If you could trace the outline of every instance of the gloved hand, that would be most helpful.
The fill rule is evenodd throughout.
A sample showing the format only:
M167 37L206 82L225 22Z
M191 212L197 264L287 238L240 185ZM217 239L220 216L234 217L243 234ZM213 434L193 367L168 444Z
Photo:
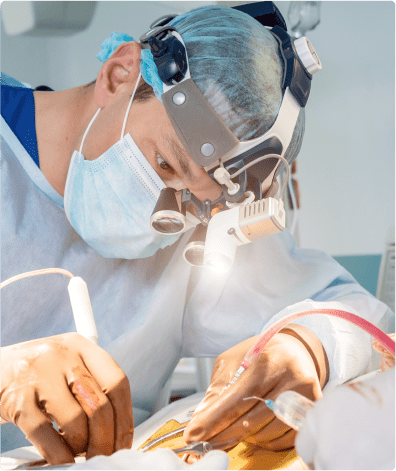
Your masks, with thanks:
M328 374L327 356L320 342L314 334L304 327L290 325L285 329L274 336L267 345L262 353L240 377L236 382L227 389L223 389L233 377L235 372L239 367L246 353L260 336L251 338L226 351L216 359L209 387L205 397L196 410L184 433L184 438L187 443L195 441L209 441L213 447L227 450L237 445L240 441L245 440L273 451L286 449L293 446L296 432L278 419L263 402L253 399L244 401L243 398L254 396L274 400L282 391L293 390L312 400L322 397L321 389L327 380Z
M1 348L1 422L10 421L17 425L25 434L27 438L50 464L57 464L74 462L74 456L85 451L88 458L101 454L109 455L118 450L131 447L133 435L133 417L129 381L117 364L103 349L76 333L69 333ZM59 433L52 427L51 422L56 422Z
M394 368L395 366L395 357L389 352L375 339L372 342L373 349L378 352L381 353L381 371L385 371L390 368ZM393 334L389 334L389 337L395 340L395 333L391 333Z
M313 408L308 411L304 422L297 435L295 444L297 453L310 469L325 470L388 470L395 469L395 372L391 368L384 372L368 378L356 379L351 382L335 388L318 401Z

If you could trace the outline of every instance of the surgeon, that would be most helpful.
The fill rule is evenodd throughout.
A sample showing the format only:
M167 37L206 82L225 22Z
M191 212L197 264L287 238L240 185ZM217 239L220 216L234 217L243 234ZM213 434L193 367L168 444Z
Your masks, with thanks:
M192 159L179 138L161 102L164 89L149 52L127 35L114 33L103 44L99 56L103 64L95 82L64 91L35 91L22 86L7 86L8 76L2 75L2 281L23 272L50 267L63 268L84 279L88 285L99 336L99 347L76 334L67 292L67 280L59 275L36 276L13 284L2 290L1 419L16 424L50 464L70 463L77 454L86 452L87 458L131 447L134 427L151 416L160 391L181 357L218 356L208 391L185 433L185 440L210 440L214 447L227 450L245 439L272 451L293 447L295 433L276 419L260 402L240 400L253 395L274 399L281 391L293 389L312 399L320 398L324 387L331 389L364 371L371 359L370 337L339 319L316 315L288 327L273 338L259 360L238 380L232 394L218 396L261 331L286 314L307 309L331 307L351 311L392 332L393 313L368 293L334 259L319 251L298 249L288 230L239 247L230 273L219 275L188 265L181 256L192 230L172 236L155 233L150 226L150 217L162 188L188 189L201 201L221 196L220 184ZM191 77L212 108L238 140L245 141L261 136L273 125L281 106L284 63L277 41L269 30L245 13L225 7L208 5L181 15L171 21L187 47ZM289 164L298 156L304 130L304 110L300 112L285 157ZM275 166L269 164L262 188L263 196L277 193Z

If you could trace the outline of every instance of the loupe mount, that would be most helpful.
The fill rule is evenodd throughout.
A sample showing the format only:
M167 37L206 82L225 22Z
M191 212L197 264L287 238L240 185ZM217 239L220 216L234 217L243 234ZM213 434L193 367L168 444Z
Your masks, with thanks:
M206 199L202 202L188 189L182 189L181 192L181 211L185 213L189 205L192 204L195 210L195 217L197 217L203 225L207 226L212 216L213 211L217 212L222 210L226 207L225 203L226 201L223 194L217 199L213 201Z

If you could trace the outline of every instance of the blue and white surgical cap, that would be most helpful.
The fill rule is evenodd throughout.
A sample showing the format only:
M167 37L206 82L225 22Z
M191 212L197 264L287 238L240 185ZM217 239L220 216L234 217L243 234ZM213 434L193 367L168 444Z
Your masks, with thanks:
M174 18L169 24L177 29L186 45L191 75L195 83L217 113L238 139L243 141L262 136L273 124L278 114L282 99L283 60L280 54L278 43L271 33L258 22L247 14L224 6L208 5L190 11ZM304 132L305 115L302 109L291 142L285 156L290 163L294 160L300 149Z
M278 114L282 99L283 60L280 54L278 43L271 33L254 19L245 13L224 6L208 5L190 11L174 18L168 25L174 26L183 39L187 49L191 77L212 107L238 139L245 141L261 136L273 125ZM153 87L156 96L160 99L163 89L150 51L142 50L141 72L145 81ZM296 157L300 149L304 132L305 115L302 108L290 145L284 155L290 164ZM129 36L116 37L117 33L112 33L112 37L105 41L101 46L105 51L102 58L111 54L125 37L133 39Z
M153 89L157 98L162 102L161 96L163 92L163 83L159 78L156 66L154 62L152 54L150 50L142 50L141 53L140 71L143 78ZM133 37L123 33L112 32L110 37L103 41L101 45L101 49L97 55L97 58L103 63L111 56L118 46L126 42L134 41Z

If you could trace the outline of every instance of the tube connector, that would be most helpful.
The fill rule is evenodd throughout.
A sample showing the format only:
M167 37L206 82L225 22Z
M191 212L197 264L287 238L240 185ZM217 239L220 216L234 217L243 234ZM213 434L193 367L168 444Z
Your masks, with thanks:
M240 189L240 185L233 182L232 183L231 177L228 171L223 167L218 167L220 168L216 169L213 175L216 180L217 180L219 184L224 185L226 186L228 190L228 194L231 196L235 195L239 190Z
M235 373L234 372L234 376L231 381L230 379L229 385L230 383L230 385L234 384L241 375L246 369L242 366L241 365Z

